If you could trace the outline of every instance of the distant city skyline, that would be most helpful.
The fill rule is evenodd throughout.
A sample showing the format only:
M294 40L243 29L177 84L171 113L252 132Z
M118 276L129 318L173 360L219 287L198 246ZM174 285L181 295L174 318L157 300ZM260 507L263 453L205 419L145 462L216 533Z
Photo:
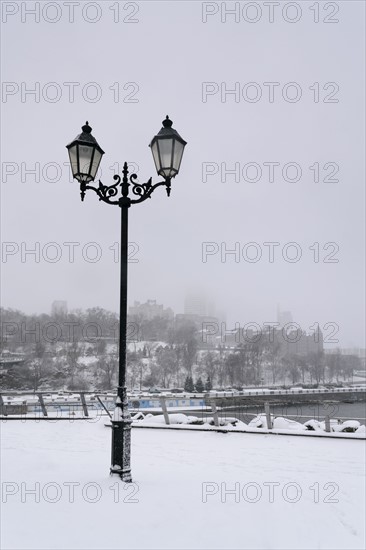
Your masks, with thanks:
M233 318L227 315L221 308L216 315L210 315L207 313L201 316L215 318L220 323L224 323L225 330L235 330L235 326L243 327L248 324L254 323L262 329L263 331L268 324L281 327L290 323L294 323L294 328L297 327L308 334L314 333L318 330L322 330L324 338L324 349L364 349L366 345L364 340L343 341L341 331L337 324L331 321L326 321L322 324L317 321L312 317L307 322L305 318L301 323L300 316L295 316L287 309L282 311L282 305L277 303L273 306L272 313L261 319L258 314L252 318L247 315L245 311L240 315ZM204 311L208 303L211 308L210 312L215 311L215 305L211 297L207 303L207 295L200 301L196 295L194 298L194 293L191 288L181 299L182 306L176 309L169 304L165 303L158 304L159 300L148 298L144 301L135 300L128 303L129 310L129 314L135 314L130 311L139 304L143 309L150 303L151 312L154 308L157 311L166 310L165 315L169 318L175 315L185 315L185 310L191 309L194 316L193 308L204 308L200 311ZM68 307L68 300L54 300L51 304L51 308L45 311L28 311L18 308L11 309L18 309L26 314L39 314L46 313L52 309L53 304L66 304L66 310L71 312L80 309L84 310L99 307L117 313L117 308L108 308L95 304L91 304L87 307ZM187 297L189 297L188 303L188 309L187 309Z

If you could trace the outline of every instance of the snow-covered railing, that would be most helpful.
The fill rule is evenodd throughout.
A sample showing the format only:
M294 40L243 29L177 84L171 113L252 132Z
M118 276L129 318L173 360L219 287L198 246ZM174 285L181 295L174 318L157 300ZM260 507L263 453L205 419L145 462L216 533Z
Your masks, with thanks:
M72 415L77 411L81 411L85 417L89 417L89 411L103 411L110 416L110 411L114 409L116 394L110 392L78 391L45 392L39 391L34 392L26 391L7 391L0 393L0 415L5 416L41 412L45 418L51 413L67 412ZM144 392L138 395L128 393L129 406L132 410L141 409L157 412L166 412L168 408L184 410L192 408L200 409L206 407L203 398L203 394L177 394L174 398L174 394L167 393L157 394L149 394Z
M218 391L212 390L205 394L205 398L241 397L254 396L300 395L332 394L333 393L337 394L348 393L366 393L366 386L353 387L331 388L322 388L306 389L302 388L280 389L248 389L240 391Z
M357 436L364 437L365 431L366 418L341 416L333 418L334 411L316 419L308 415L286 415L286 417L276 415L269 402L264 403L264 411L260 413L246 413L246 416L253 417L248 423L233 417L227 417L223 411L219 411L213 399L211 416L207 417L188 416L181 413L171 413L163 406L163 414L154 415L150 414L145 414L141 411L132 417L132 426L149 428L160 427L182 428L203 429L233 430L242 432L283 433L302 434L316 431L316 435L346 432L353 433L357 432Z
M45 392L36 392L32 393L28 391L18 392L10 392L0 392L0 412L2 416L7 416L10 414L27 414L29 407L36 412L39 408L44 417L48 417L49 412L59 411L62 408L67 409L70 414L74 413L75 409L80 409L85 417L89 417L89 409L102 408L108 413L108 409L105 404L115 404L115 394L101 394L94 392L87 392L83 391L77 392L61 392L57 393Z
M157 414L163 414L167 424L169 423L169 412L199 411L203 414L213 414L215 425L219 425L219 414L222 408L238 408L245 403L245 397L265 397L265 402L261 402L263 406L268 407L272 397L283 396L316 396L320 398L345 395L345 399L350 394L358 395L366 393L366 386L330 389L324 388L310 389L294 388L286 390L264 389L251 389L240 391L225 391L221 392L211 391L204 394L175 394L168 392L156 394L150 394L146 392L128 394L130 408L135 411L140 410ZM51 413L68 413L73 416L78 410L87 418L90 411L98 411L109 415L114 406L116 395L111 392L81 391L46 392L12 391L0 392L0 414L4 416L24 414L32 412L37 413L41 412L45 418Z

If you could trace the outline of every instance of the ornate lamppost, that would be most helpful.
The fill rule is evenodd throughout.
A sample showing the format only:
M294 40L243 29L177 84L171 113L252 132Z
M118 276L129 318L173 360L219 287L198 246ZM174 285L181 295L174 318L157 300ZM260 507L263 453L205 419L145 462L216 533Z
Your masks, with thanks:
M114 176L115 183L109 186L104 186L100 180L98 188L90 184L94 180L104 152L91 133L92 129L87 122L82 128L82 133L75 138L67 147L73 176L80 184L81 199L83 202L87 189L95 192L101 201L113 205L119 206L121 210L121 248L120 271L120 312L119 335L119 372L116 405L112 421L112 448L110 473L119 475L124 482L131 482L130 450L131 432L131 419L128 407L126 386L127 318L127 277L128 255L128 213L130 205L140 203L151 197L154 190L161 186L165 186L169 198L171 189L171 181L179 172L184 149L186 143L172 127L172 121L167 116L160 131L152 140L150 145L157 172L164 180L153 185L151 177L146 183L141 184L136 182L137 174L129 174L127 162L123 164L122 178L118 175ZM130 186L132 191L132 196L130 196ZM119 185L121 193L119 197Z

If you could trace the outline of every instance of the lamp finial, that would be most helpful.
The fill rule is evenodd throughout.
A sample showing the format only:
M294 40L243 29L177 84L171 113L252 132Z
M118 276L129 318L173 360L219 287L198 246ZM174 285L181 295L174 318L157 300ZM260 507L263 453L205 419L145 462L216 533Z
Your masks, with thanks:
M92 132L92 128L89 125L88 121L85 122L87 123L83 126L82 127L82 131L85 133L90 134Z
M170 120L168 115L166 115L166 119L162 122L164 128L168 128L172 127L173 122Z

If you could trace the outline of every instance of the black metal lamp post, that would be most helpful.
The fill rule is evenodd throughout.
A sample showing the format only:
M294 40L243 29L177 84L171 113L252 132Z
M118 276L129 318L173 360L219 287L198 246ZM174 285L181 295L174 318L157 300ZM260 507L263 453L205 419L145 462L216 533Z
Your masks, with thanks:
M99 180L99 186L95 187L89 184L94 181L104 151L100 147L95 139L91 134L92 129L87 122L82 128L82 133L76 137L74 141L67 145L73 177L80 183L81 200L83 201L87 190L93 190L98 196L100 201L119 206L121 210L121 243L120 278L120 319L119 342L119 374L116 406L112 420L112 451L110 473L119 475L124 482L131 482L130 450L131 432L131 418L129 414L126 388L127 314L127 277L128 255L128 210L131 205L140 203L151 197L152 193L157 187L165 186L169 198L171 187L171 179L175 177L179 171L184 149L186 143L172 127L172 121L167 116L160 131L152 140L150 144L157 172L165 180L152 185L152 177L144 184L136 183L137 175L129 173L126 161L122 169L123 179L118 175L114 176L115 183L109 186L104 186ZM131 185L132 193L136 198L131 198L128 193ZM119 184L121 188L121 196L117 197Z

